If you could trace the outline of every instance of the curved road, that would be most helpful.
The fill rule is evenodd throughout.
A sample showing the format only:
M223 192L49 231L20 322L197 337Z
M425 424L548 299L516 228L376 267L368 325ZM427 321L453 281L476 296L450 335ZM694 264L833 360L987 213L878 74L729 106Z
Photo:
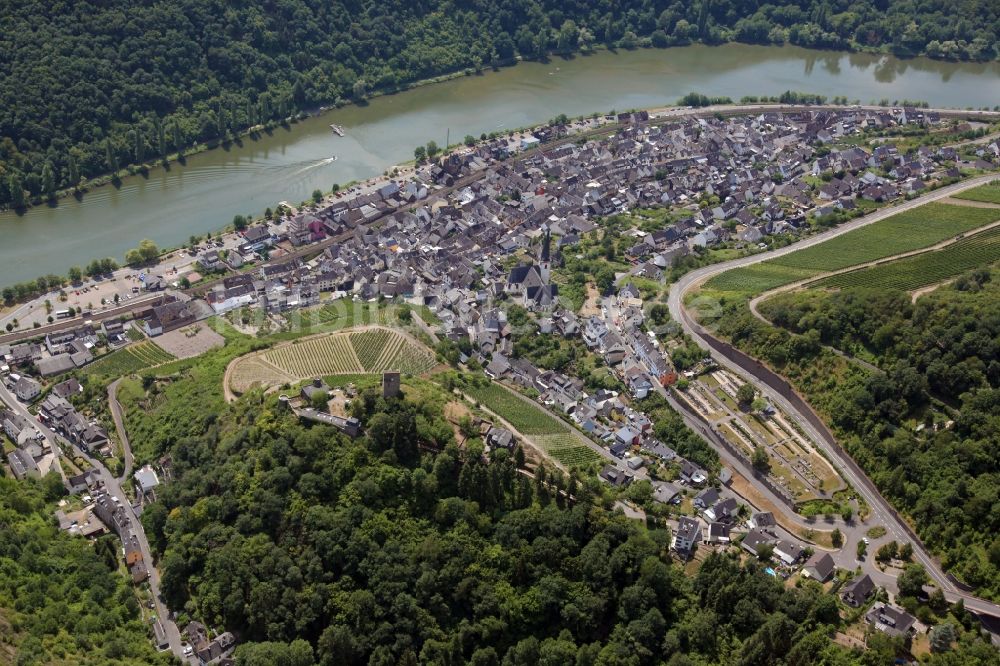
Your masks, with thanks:
M117 379L108 386L108 398L110 410L119 439L122 447L124 463L124 468L122 474L119 478L119 483L124 483L131 476L134 460L127 433L124 424L122 408L117 398L117 391L121 378Z
M830 459L838 464L839 470L871 508L872 516L885 526L892 537L901 542L909 541L913 543L915 559L922 564L950 601L961 598L968 610L1000 618L1000 606L961 591L945 574L941 567L858 466L839 445L827 428L815 426L822 422L815 413L806 414L766 381L765 368L752 362L739 363L722 354L708 340L716 340L689 315L684 305L684 298L687 293L711 277L734 268L746 266L782 256L823 242L904 211L913 209L929 202L945 198L961 191L996 180L997 174L989 174L944 187L912 200L884 209L782 248L700 268L685 275L670 287L668 305L671 315L691 338L709 350L718 363L752 379L752 383L770 399L795 418Z

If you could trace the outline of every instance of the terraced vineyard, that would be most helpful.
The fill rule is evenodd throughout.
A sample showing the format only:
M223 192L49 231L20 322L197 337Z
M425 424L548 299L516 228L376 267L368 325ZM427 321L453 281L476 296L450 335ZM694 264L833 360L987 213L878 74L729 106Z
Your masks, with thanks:
M767 261L731 270L710 279L705 285L705 289L755 294L822 273L845 268L933 245L954 236L965 233L1000 219L1000 209L979 208L939 203L930 203L859 228L813 246Z
M374 329L350 334L350 341L359 362L364 370L372 371L380 365L383 355L387 353L391 356L394 350L390 348L402 342L398 335L394 340L390 340L390 334L388 330L382 329Z
M994 181L994 182L967 190L964 192L957 194L954 198L972 201L988 203L1000 204L1000 181Z
M365 368L360 364L346 335L333 335L309 340L277 348L264 354L263 359L292 376L305 378L320 375L363 372Z
M909 291L948 280L968 271L1000 261L1000 227L995 227L956 242L940 250L929 252L866 268L825 278L809 285L811 287L830 288L875 287Z
M414 344L401 334L389 329L378 328L364 331L342 331L287 344L235 360L229 372L229 388L241 394L255 385L268 388L311 378L344 375L360 375L395 370L410 374L419 374L433 367L435 360L432 352Z
M175 360L174 356L165 351L154 343L147 340L118 350L104 356L87 366L84 371L88 374L115 377L123 376L136 373L142 370Z

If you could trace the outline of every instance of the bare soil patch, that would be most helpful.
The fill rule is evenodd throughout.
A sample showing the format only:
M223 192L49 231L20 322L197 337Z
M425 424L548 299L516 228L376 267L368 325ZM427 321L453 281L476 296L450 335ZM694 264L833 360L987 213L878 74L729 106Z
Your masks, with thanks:
M225 342L224 337L207 326L200 324L197 324L166 333L154 339L155 343L164 350L179 359L191 358L203 354L212 349L224 346Z

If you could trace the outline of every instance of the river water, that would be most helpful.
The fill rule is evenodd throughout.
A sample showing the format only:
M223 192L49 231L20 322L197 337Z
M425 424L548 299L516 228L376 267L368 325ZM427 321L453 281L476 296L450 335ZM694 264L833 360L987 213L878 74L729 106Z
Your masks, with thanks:
M237 213L257 215L281 201L298 202L309 198L313 189L329 190L333 184L368 178L412 157L413 147L432 139L443 145L449 128L452 144L469 135L536 124L562 113L572 116L599 111L668 105L690 90L737 99L745 95L776 95L788 89L872 102L883 98L923 100L940 107L978 107L1000 103L1000 63L946 63L922 58L905 60L884 56L733 44L716 47L695 46L662 50L637 50L528 63L374 99L367 106L342 108L226 149L217 149L188 157L187 163L126 179L119 188L107 186L90 191L79 201L67 198L54 207L40 206L20 216L10 212L0 215L0 286L50 273L65 274L69 267L107 256L119 258L146 237L163 246L179 245L191 236L226 226ZM348 136L338 138L329 128L330 122L343 125Z

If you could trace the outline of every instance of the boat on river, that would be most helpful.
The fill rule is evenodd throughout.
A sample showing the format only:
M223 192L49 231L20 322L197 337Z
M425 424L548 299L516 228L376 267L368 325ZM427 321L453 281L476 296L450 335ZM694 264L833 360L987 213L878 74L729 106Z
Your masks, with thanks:
M335 124L331 124L330 129L336 134L341 137L345 137L345 133L343 127L340 125Z

